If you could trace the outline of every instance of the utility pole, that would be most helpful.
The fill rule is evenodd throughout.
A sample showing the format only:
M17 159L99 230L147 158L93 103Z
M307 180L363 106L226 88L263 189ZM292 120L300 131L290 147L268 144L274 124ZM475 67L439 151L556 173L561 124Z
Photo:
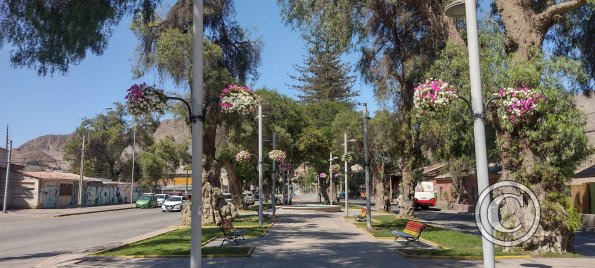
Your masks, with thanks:
M275 216L276 214L276 188L275 184L276 176L276 162L274 158L273 161L272 172L271 176L272 180L272 191L271 195L272 209L272 215ZM273 132L272 145L272 149L275 150L276 148L276 134L277 133Z
M10 170L11 161L12 145L12 141L10 141L9 144L9 146L7 146L8 150L8 154L7 167L5 182L4 196L3 203L3 212L6 213L7 213L7 206L8 198L7 200L9 182Z
M7 123L6 132L6 144L5 148L8 149L9 147L9 126Z
M82 208L83 206L82 202L83 186L84 163L85 147L85 135L83 132L83 140L81 150L80 170L79 190L78 195L78 208Z
M368 137L368 118L367 103L364 103L364 114L363 123L364 130L363 128L364 136L364 163L365 173L366 195L366 203L367 213L366 217L367 221L367 225L368 231L372 229L371 220L371 216L370 193L370 187L369 166L370 162L369 160Z

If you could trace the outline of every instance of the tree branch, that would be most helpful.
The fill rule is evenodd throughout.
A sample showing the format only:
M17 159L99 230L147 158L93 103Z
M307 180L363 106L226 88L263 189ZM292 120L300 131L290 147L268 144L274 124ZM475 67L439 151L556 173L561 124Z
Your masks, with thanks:
M541 29L546 29L550 27L556 20L558 16L560 16L564 13L577 8L587 3L587 0L574 0L570 1L561 3L551 6L544 11L534 16L534 21L537 27Z

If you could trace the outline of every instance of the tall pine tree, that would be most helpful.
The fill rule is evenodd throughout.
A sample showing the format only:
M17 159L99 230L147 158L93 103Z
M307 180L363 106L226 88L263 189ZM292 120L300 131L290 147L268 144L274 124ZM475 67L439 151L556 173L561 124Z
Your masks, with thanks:
M334 101L346 103L352 103L351 98L358 96L358 93L353 91L352 86L356 77L349 75L350 66L341 62L339 51L322 38L316 37L309 40L310 44L309 54L304 63L305 66L294 65L295 69L299 72L299 76L291 75L289 76L299 83L296 85L288 85L300 92L299 98L304 102Z

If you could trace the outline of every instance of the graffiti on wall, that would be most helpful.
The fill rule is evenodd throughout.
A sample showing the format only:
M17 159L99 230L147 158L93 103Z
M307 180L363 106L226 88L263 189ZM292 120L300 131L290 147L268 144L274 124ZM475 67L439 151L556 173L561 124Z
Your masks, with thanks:
M44 187L40 188L40 197L41 207L44 208L56 208L58 203L59 193L59 184L57 183L49 183L44 185Z
M120 204L130 203L130 184L123 183L121 184L105 184L102 182L97 182L93 181L84 184L83 197L84 206L94 206ZM40 195L40 208L53 208L76 207L78 202L78 182L72 182L73 185L71 194L66 196L60 196L60 182L45 182L39 191ZM139 193L135 187L134 200L138 197Z
M104 184L100 182L96 183L94 182L89 182L85 190L85 206L92 206L130 203L130 184ZM135 198L138 194L138 189L135 189Z

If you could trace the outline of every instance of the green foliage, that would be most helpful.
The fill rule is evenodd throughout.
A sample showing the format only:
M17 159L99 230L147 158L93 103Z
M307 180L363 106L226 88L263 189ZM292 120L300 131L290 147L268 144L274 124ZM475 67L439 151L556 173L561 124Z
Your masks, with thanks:
M345 103L340 103L332 101L322 101L314 103L305 103L302 105L300 107L307 125L320 130L330 139L333 131L332 127L332 123L337 115L344 112L350 111L351 109L349 105Z
M308 57L304 61L304 66L299 66L295 65L294 68L299 72L299 76L290 75L298 84L290 86L300 92L299 98L305 102L334 101L352 104L352 98L359 95L352 90L353 83L356 77L349 75L351 66L341 63L340 54L337 50L332 48L332 44L328 44L324 39L315 39L310 41L310 48Z
M156 15L148 17L139 13L133 22L131 27L139 39L138 50L140 54L135 72L135 76L141 76L146 72L154 68L162 77L171 77L178 84L187 81L190 88L191 61L192 49L191 43L192 35L191 27L192 23L192 5L187 1L179 0L168 10L165 18ZM218 80L219 83L237 81L244 85L248 77L257 78L257 68L260 62L261 41L255 39L251 40L244 29L239 26L235 20L235 9L232 1L224 1L217 3L220 7L216 13L205 17L204 25L205 29L205 43L210 43L220 48L222 54L217 61L206 62L203 67L207 73L209 69L225 69L232 79L224 80ZM220 91L224 86L219 84L216 88ZM205 54L205 60L209 57ZM207 81L207 77L205 73L205 81Z
M143 177L140 181L147 186L152 187L156 187L159 179L164 179L174 176L177 168L181 165L186 165L190 164L191 158L188 152L188 144L178 144L173 137L167 135L164 139L160 140L154 144L145 148L139 156Z
M522 133L523 137L530 143L531 149L537 159L535 167L543 177L543 180L555 179L558 180L565 180L572 177L580 162L593 153L593 148L589 146L588 139L584 131L585 125L585 115L577 109L574 103L574 95L567 92L562 92L558 89L554 88L549 88L544 90L546 101L539 110L540 114L537 122L530 126L525 126L525 130Z
M331 129L332 129L331 136L332 134L333 151L343 152L344 133L347 133L347 140L354 139L358 141L348 144L348 151L353 152L358 152L363 150L363 117L362 113L351 110L343 110L336 114L334 119L332 120Z
M178 29L172 28L164 30L158 37L156 41L156 66L161 70L165 70L173 79L179 85L182 81L187 80L192 71L192 36L184 33Z
M312 127L309 127L304 129L298 140L298 149L302 155L302 159L308 162L309 166L313 166L316 170L320 171L325 170L326 164L328 164L328 157L330 149L330 141L326 135L320 130Z
M591 92L595 83L595 1L588 0L588 4L576 9L572 10L557 18L557 22L548 33L545 38L547 43L554 44L551 46L545 46L545 50L549 52L550 47L554 55L582 62L581 71L588 74L588 79L573 87L580 89L586 92Z
M9 0L0 2L0 24L3 28L0 32L0 48L6 44L11 44L14 49L11 53L10 58L13 67L26 67L36 69L39 75L57 72L64 74L68 71L70 65L80 63L85 57L89 51L96 55L101 55L107 47L107 43L112 33L112 27L118 24L125 14L141 8L141 2L145 4L142 8L147 12L153 5L153 1L129 0L90 0L82 1L74 0L56 1Z
M132 128L125 119L126 114L123 104L117 104L114 108L105 114L100 114L94 118L85 118L75 132L73 139L69 140L65 147L65 159L69 160L73 162L73 168L72 172L79 173L80 157L80 152L82 143L83 135L86 135L85 156L85 167L84 171L86 176L98 177L112 179L117 179L129 175L130 165L130 159L122 159L121 156L124 149L133 143L133 132ZM158 123L152 118L144 117L140 118L141 122L150 123L150 126L139 128L137 135L137 144L143 145L152 143L151 133L158 127Z

